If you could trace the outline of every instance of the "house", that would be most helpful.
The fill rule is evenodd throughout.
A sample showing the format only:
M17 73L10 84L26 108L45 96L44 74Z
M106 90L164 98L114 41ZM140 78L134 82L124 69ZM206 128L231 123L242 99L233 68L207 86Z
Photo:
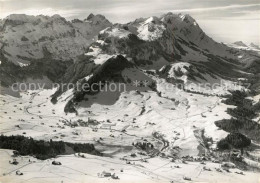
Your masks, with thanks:
M189 177L184 176L183 179L186 180L191 181L191 178Z
M111 173L109 172L104 171L100 174L97 175L100 177L111 177Z
M110 129L111 130L113 126L116 126L116 124L107 123L103 123L100 128L103 129Z
M15 159L12 160L14 161L9 161L10 164L17 165L18 163L19 162Z
M111 178L114 179L119 179L119 177L115 175L115 173L111 175Z
M52 165L61 165L61 162L56 161L52 161Z
M16 171L16 175L23 175L23 173L18 170Z

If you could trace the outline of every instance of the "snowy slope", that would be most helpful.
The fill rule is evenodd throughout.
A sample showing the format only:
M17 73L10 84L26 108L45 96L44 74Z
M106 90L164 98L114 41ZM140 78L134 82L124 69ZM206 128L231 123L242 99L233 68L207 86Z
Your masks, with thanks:
M162 67L159 71L159 75L167 80L168 82L173 83L178 83L182 84L183 89L190 92L196 92L204 94L215 95L225 95L229 94L229 90L246 90L245 88L241 86L236 82L223 78L219 75L208 70L204 67L197 65L193 65L192 63L182 62L178 62L173 64Z
M73 97L68 103L64 110L69 113L71 108L74 112L75 103L84 102L86 106L92 105L93 103L110 104L114 104L118 99L121 93L127 91L138 90L140 91L151 90L149 85L151 85L153 80L147 76L133 64L124 57L122 55L118 55L110 58L100 65L100 63L95 67L91 68L93 74L85 75L88 77L81 78L76 81L79 87L72 92ZM60 101L58 98L64 91L58 90L55 95L54 100ZM109 87L112 82L114 84L118 86L113 88L112 92ZM89 90L85 90L82 86L86 86L90 86ZM140 81L140 84L134 85L134 81ZM97 85L98 83L100 87L92 88L91 86ZM142 81L148 82L148 84L143 86ZM74 75L74 72L68 74Z

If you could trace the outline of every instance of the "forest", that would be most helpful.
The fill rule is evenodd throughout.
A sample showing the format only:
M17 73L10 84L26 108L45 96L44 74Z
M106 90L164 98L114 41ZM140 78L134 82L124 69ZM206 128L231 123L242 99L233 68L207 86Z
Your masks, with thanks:
M227 109L227 113L233 117L230 119L224 119L217 121L215 121L215 125L220 128L230 133L228 136L221 140L217 143L217 147L221 150L229 149L234 148L240 149L250 145L251 140L260 141L260 124L252 120L259 115L260 109L260 102L254 104L253 101L247 98L248 94L243 91L230 91L231 95L228 96L226 100L222 101L224 103L228 105L234 105L237 107Z
M53 158L59 155L79 152L93 154L97 155L101 155L101 153L96 150L93 144L86 143L82 144L78 143L72 143L60 141L55 141L49 140L51 141L36 140L35 139L26 137L17 135L18 136L5 136L1 135L0 138L0 148L3 149L10 149L15 150L19 152L19 155L29 155L34 156L39 159L44 160L49 158Z

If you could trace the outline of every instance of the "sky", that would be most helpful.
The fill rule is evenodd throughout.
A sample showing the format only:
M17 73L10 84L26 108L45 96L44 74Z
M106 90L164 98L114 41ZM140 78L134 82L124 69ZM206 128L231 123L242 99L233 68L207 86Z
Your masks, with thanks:
M37 15L41 14L46 15L50 15L59 14L69 20L76 18L80 19L84 19L91 13L105 15L112 23L125 23L141 17L158 16L168 12L190 14L207 34L214 39L219 42L231 43L237 41L242 41L248 44L252 42L259 45L260 43L260 0L0 0L0 18L4 18L10 14L20 14Z

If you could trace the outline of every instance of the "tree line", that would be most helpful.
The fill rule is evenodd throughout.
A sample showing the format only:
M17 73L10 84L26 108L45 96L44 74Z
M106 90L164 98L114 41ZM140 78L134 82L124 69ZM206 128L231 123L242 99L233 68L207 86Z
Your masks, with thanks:
M253 101L247 98L248 95L243 91L230 91L231 95L228 96L226 100L222 101L224 103L228 105L234 105L237 107L227 109L227 113L233 117L230 119L223 119L215 122L216 126L230 133L228 136L220 140L217 144L218 149L222 150L226 150L232 148L241 149L241 150L251 144L251 140L260 141L260 124L259 124L251 119L256 118L260 111L260 102L253 104Z
M66 149L70 148L75 152L73 153L79 152L93 154L98 155L102 155L95 148L93 144L86 143L82 144L78 143L72 143L60 141L55 141L49 140L51 141L36 140L35 139L26 137L17 135L18 136L5 136L1 135L0 138L0 148L3 149L10 149L18 151L20 155L28 155L35 156L36 158L44 160L49 158L53 158L57 156L57 155L66 154L68 153Z

